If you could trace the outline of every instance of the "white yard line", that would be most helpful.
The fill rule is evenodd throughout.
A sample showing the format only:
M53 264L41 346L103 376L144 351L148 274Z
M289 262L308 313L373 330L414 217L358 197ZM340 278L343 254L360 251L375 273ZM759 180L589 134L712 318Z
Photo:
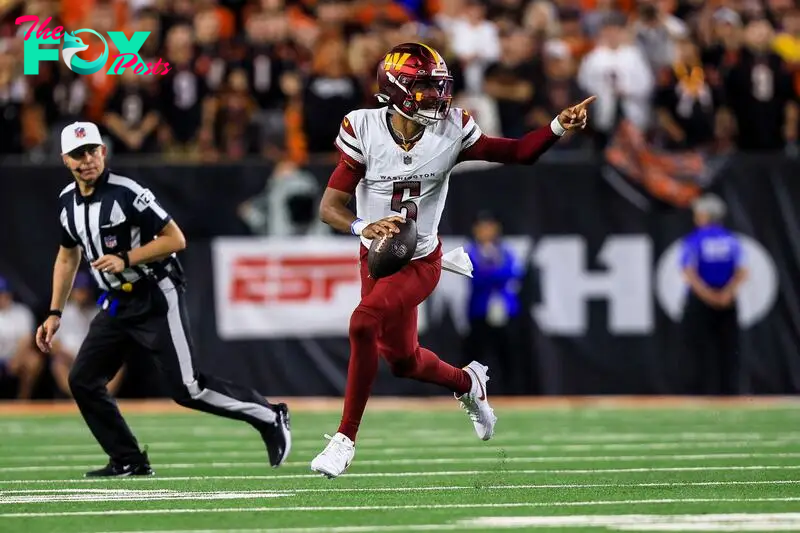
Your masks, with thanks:
M651 432L620 432L619 424L612 426L594 425L590 428L583 426L577 421L568 425L549 425L543 428L537 428L529 433L514 431L502 434L511 439L548 443L557 442L574 443L615 442L644 441L657 442L664 440L711 441L729 439L774 439L779 438L800 439L800 431L757 431L743 432L733 426L730 432L724 431L707 432L686 430L686 424L675 425L672 432L668 426L660 426ZM137 435L151 434L158 435L166 433L172 436L201 436L232 441L236 438L252 437L253 431L247 427L237 426L229 427L213 425L174 425L170 423L141 425L133 422ZM463 429L448 428L440 430L419 430L418 426L396 424L378 427L366 425L359 440L363 442L374 440L378 443L396 441L396 434L405 434L429 437L436 437L457 442L469 431L468 421L465 417ZM21 436L51 436L56 432L61 438L76 437L82 440L89 435L88 430L82 423L58 424L43 422L39 424L0 421L0 434L12 439ZM322 435L331 428L321 426L319 431L294 431L293 435L299 440L322 439ZM51 448L59 446L58 444L41 445ZM82 444L78 442L64 444L68 446Z
M748 465L746 466L708 466L686 467L650 467L594 469L507 469L439 471L393 472L347 473L346 478L394 478L415 477L472 476L505 474L514 475L545 475L549 474L564 475L620 474L633 473L674 472L737 471L780 471L799 470L800 465ZM296 479L321 479L317 474L290 474L284 475L276 474L274 475L233 475L211 476L162 476L126 478L114 480L122 483L145 482L174 482L208 480L243 480L278 481ZM90 484L95 483L109 483L108 479L87 478L59 479L26 479L0 480L0 485L46 484L61 485L68 483Z
M606 443L612 446L622 446L626 443L635 445L637 440L646 445L664 443L697 443L699 447L704 442L711 444L719 442L744 442L756 444L752 441L792 442L800 441L800 433L796 432L759 433L723 432L708 433L682 432L669 434L659 433L579 433L535 434L516 432L504 432L499 436L504 444L518 440L528 443L542 442L546 445L587 446ZM31 452L48 452L63 453L84 451L88 452L99 451L98 445L92 442L63 444L37 444L25 443L25 449ZM463 442L466 434L462 431L450 431L411 430L408 434L425 437L427 443L442 444L449 441L456 443ZM161 441L147 442L152 449L196 450L198 445L190 440L182 441ZM243 439L235 438L203 440L203 448L241 448ZM358 442L362 447L392 443L397 447L397 439L390 436L384 437L361 437ZM299 444L303 442L302 436L295 431L292 435ZM318 436L311 433L307 438L311 440ZM0 434L4 427L0 423Z
M800 432L674 432L644 433L622 433L611 431L604 433L566 432L552 433L549 428L547 433L535 431L530 432L504 431L497 437L510 441L520 440L530 443L559 444L603 444L634 443L638 441L645 443L670 442L702 442L780 440L800 441ZM428 441L442 443L449 441L456 443L461 442L471 435L465 430L417 430L406 431L406 435L424 437ZM60 444L40 444L32 443L27 447L32 451L79 451L85 449L98 449L94 442L83 439L83 442ZM396 434L383 428L379 431L370 431L368 426L359 439L359 443L380 445L396 441ZM241 445L241 438L230 438L230 432L219 431L218 439L204 441L204 446L220 447ZM176 448L193 448L197 446L188 440L150 441L151 447ZM322 440L321 436L324 431L300 433L294 430L293 435L298 442L306 440ZM88 437L88 430L80 426L81 436ZM30 426L20 426L19 430L23 435ZM252 435L252 431L244 430L243 434ZM0 422L0 434L5 429ZM137 433L141 433L143 429L136 427ZM234 432L241 429L233 427ZM166 427L162 430L172 429Z
M484 517L460 520L458 523L465 526L494 528L520 528L524 527L545 528L575 528L600 527L605 530L622 531L776 531L800 531L800 513L734 513L728 514L677 515L644 515L536 516Z
M0 505L45 504L85 502L99 502L103 503L116 502L142 502L165 501L193 501L198 502L216 500L239 500L287 497L293 495L288 493L275 493L261 492L252 494L238 493L215 494L211 493L197 495L189 493L170 495L123 495L111 496L98 494L94 496L84 495L78 495L54 497L35 496L10 498L0 498Z
M418 524L381 526L375 525L365 526L310 527L267 529L209 529L149 531L146 533L358 533L412 531L440 531L496 528L511 529L534 527L551 528L603 526L607 528L625 531L691 531L797 531L800 527L800 513L736 513L730 514L685 515L625 515L553 516L483 517L461 520L456 523L436 524ZM142 533L136 530L126 532L104 532L107 533Z
M301 493L338 493L381 492L385 493L406 492L425 492L470 491L491 490L495 491L510 490L532 490L618 488L661 488L684 487L793 485L800 485L800 480L756 480L750 481L667 482L637 483L582 483L498 485L483 485L478 488L474 485L393 487L333 488L290 488L265 491L261 490L207 491L184 492L165 489L102 489L80 488L36 489L0 490L0 504L18 503L58 503L64 501L109 501L126 500L130 498L143 499L223 499L269 497L277 495L288 496ZM36 502L32 501L31 497L38 498ZM27 498L24 502L20 498Z
M83 511L0 513L0 518L18 518L82 516L177 514L233 513L250 512L325 512L360 511L391 511L404 510L510 508L567 507L633 505L684 504L709 503L752 503L775 502L800 502L800 497L767 497L765 498L690 498L623 500L600 500L549 502L518 502L500 503L397 505L369 506L303 506L269 507L197 508L135 509L119 509L99 511Z
M290 491L195 491L191 492L159 490L155 491L141 490L139 491L109 491L105 493L100 492L45 495L41 494L27 495L0 496L0 505L41 504L77 502L139 502L188 500L193 501L220 500L236 500L289 497L294 494Z
M145 533L374 533L388 533L396 531L448 531L478 529L486 530L486 525L454 524L414 524L405 526L350 526L328 527L296 527L272 529L182 529L159 531L149 531ZM144 533L141 531L107 531L103 533Z
M748 449L792 447L800 445L800 440L731 441L713 442L678 442L610 444L522 445L504 444L444 446L434 439L425 442L430 448L430 453L467 454L484 451L489 447L509 452L518 451L538 452L557 451L588 451L615 450L622 451L700 449L735 449L744 448ZM191 451L192 445L184 446L188 451L175 451L161 448L153 444L149 444L150 449L158 452L158 456L162 458L249 458L262 457L265 449L242 450ZM372 454L383 455L394 455L407 454L412 451L419 452L419 446L383 448L359 442L361 458ZM101 451L95 446L85 448L95 449L98 453L80 454L47 454L47 460L68 461L84 461L97 459ZM0 456L0 464L17 463L36 463L42 459L42 454L32 455L12 455ZM293 441L293 448L295 452L303 450L310 451L321 449L321 444L316 442L297 447ZM230 446L235 447L236 443L231 441ZM26 446L25 452L32 451Z
M789 452L787 453L743 453L646 455L612 456L553 456L507 457L499 455L494 457L422 458L366 460L360 460L357 464L365 466L381 466L426 464L435 465L440 464L546 463L597 462L679 461L694 461L756 459L772 458L779 459L793 459L800 458L800 452ZM173 463L153 464L157 468L182 469L208 468L213 469L263 467L266 461L250 462L234 462L186 463ZM91 464L81 464L69 465L59 464L59 465L25 466L1 466L0 472L70 471L75 469L92 468ZM294 467L307 466L307 461L285 462L286 466Z

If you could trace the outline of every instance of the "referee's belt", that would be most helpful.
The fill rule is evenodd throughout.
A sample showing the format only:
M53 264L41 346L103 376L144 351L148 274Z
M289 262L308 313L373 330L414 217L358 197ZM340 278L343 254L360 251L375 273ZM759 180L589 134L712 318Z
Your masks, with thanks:
M116 294L123 293L131 294L132 293L138 292L163 280L170 277L170 272L164 272L158 276L150 276L142 277L133 282L126 282L121 284L120 287L111 289L107 292Z

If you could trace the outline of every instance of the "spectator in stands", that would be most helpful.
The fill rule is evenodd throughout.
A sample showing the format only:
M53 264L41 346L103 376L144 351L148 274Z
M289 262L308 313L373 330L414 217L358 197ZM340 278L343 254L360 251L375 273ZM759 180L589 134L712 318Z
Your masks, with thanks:
M544 0L534 0L527 5L523 20L523 27L532 32L537 39L556 38L560 33L560 25L557 11L555 6L550 1Z
M17 65L13 57L9 54L0 51L0 154L21 153L23 149L23 112L27 94L27 86L26 81L19 71L22 67Z
M796 3L792 0L767 0L765 1L767 12L766 17L775 22L783 21L788 14L797 9Z
M513 367L516 352L519 348L517 339L521 306L518 293L522 270L518 264L513 251L502 239L502 225L492 213L483 212L478 214L473 227L473 239L465 248L474 267L468 306L468 314L470 322L470 331L465 344L465 361L494 358L493 370L510 390L519 390L521 384L516 383Z
M158 150L157 131L160 121L157 99L145 87L146 76L136 74L132 68L127 68L120 77L120 81L110 97L106 110L104 124L110 135L112 142L111 152L118 154L145 153L151 153Z
M155 9L151 7L147 7L136 11L135 17L131 24L133 31L146 31L150 33L140 49L138 53L145 63L151 63L158 60L162 44L162 31L165 29L163 25L160 13Z
M65 126L86 116L86 106L90 95L85 77L70 70L62 60L58 62L40 62L40 73L33 78L33 100L31 104L31 112L39 122L39 127L47 133L47 143L43 148L47 154L60 154L60 133Z
M368 95L377 93L377 88L375 72L377 67L383 60L383 55L386 51L385 40L377 32L364 32L353 35L348 48L348 60L353 74L359 78L363 93Z
M542 77L541 65L533 58L534 44L530 35L521 28L501 37L501 52L499 61L491 64L486 69L484 85L485 93L496 100L503 136L515 138L522 137L528 130L525 119L530 110L534 95L540 88Z
M226 52L225 45L220 38L220 20L216 12L212 9L208 9L198 12L193 18L196 55L194 60L195 72L204 78L205 84L210 91L214 92L220 89L227 76L227 65L226 58L222 56Z
M768 17L782 31L771 45L796 79L793 98L800 86L800 10L789 0L770 0L766 3L657 0L386 0L375 1L335 0L62 0L62 19L50 26L90 27L98 31L151 31L139 53L147 63L162 58L177 66L168 76L141 76L139 87L158 101L163 123L159 129L159 148L168 153L214 155L220 126L213 123L220 116L218 93L228 93L231 70L244 67L248 74L248 87L258 106L253 118L258 125L257 143L263 156L280 159L288 154L296 161L304 161L308 151L329 150L329 141L310 114L302 112L303 102L314 104L309 84L301 81L319 77L320 47L342 35L334 55L345 56L364 96L374 94L374 66L383 50L400 41L421 40L443 52L458 85L454 90L454 103L480 115L483 129L499 133L498 122L521 121L508 112L516 103L503 96L497 68L518 61L500 53L525 29L534 44L528 46L526 62L536 63L543 42L556 39L567 45L573 60L582 66L578 72L582 90L596 93L591 84L607 89L597 104L598 124L607 135L620 117L627 117L648 134L656 116L649 101L652 96L647 71L621 59L636 44L656 73L674 70L680 41L689 36L700 45L705 84L726 97L724 83L734 69L744 69L760 45L742 50L742 21ZM6 21L0 23L0 37L9 37L0 46L0 152L53 151L45 139L80 116L101 122L106 114L122 115L116 96L130 88L115 88L121 78L100 73L88 76L74 74L61 62L42 62L39 76L21 76L22 28ZM787 132L795 120L783 89L766 105L772 111L784 106L782 143L794 137ZM718 116L718 132L733 137L734 102L719 100L728 104ZM550 80L525 75L513 86L532 85L534 99L545 100L540 91ZM25 5L26 14L56 15L49 2L32 2ZM633 20L625 32L622 16L614 29L606 21L620 14ZM732 92L744 88L747 72L740 72ZM591 51L592 61L583 61L594 37L599 37L598 47ZM98 52L99 40L90 37L89 57ZM605 64L597 77L585 74L596 64ZM503 117L499 120L494 100L499 98ZM621 65L620 72L606 68L610 62ZM607 46L608 39L621 41L614 47ZM641 77L626 82L629 72ZM746 150L752 145L741 141L738 146ZM416 22L430 18L434 26ZM634 42L625 43L628 31ZM769 58L767 69L775 67Z
M7 398L31 399L34 387L43 367L43 360L41 356L35 349L32 341L35 324L33 313L25 304L15 302L12 294L10 284L6 278L0 277L0 396Z
M621 17L622 15L618 8L618 4L617 0L597 0L595 8L591 10L583 10L582 15L583 34L589 39L596 39L599 35L601 29L605 20L611 17Z
M90 97L87 102L87 115L82 120L88 119L98 123L102 123L109 97L113 93L119 76L107 75L107 69L101 69L94 73L83 76L90 90ZM103 2L96 2L89 13L86 26L93 29L102 35L106 35L110 31L125 31L125 19L127 11L123 2L115 4ZM104 50L103 43L98 39L87 39L88 49L85 53L86 57L99 57ZM109 58L119 53L112 40L106 39L109 50Z
M786 11L782 17L782 31L773 42L773 49L783 60L787 66L792 76L795 98L800 92L800 9L793 8Z
M666 136L666 147L670 149L691 149L710 146L714 138L715 118L715 109L718 98L707 82L698 47L694 42L686 38L678 41L676 51L676 61L672 66L662 68L655 103L658 124Z
M781 20L781 31L775 38L773 42L773 49L787 64L791 65L795 72L800 66L800 9L794 8L785 13Z
M253 119L258 129L258 143L262 152L268 156L277 157L285 147L285 117L287 98L281 86L281 80L285 74L296 69L297 54L294 46L289 39L288 15L281 11L265 11L251 15L246 24L246 43L243 64L248 73L250 91L254 98L257 106Z
M208 87L204 77L198 75L194 68L194 56L192 30L186 23L171 27L167 36L165 60L171 64L171 70L166 75L160 76L160 113L163 119L161 131L161 137L169 153L197 156L201 149L207 152L213 148L213 125L217 102Z
M541 82L536 89L532 103L532 109L526 118L527 129L535 129L550 123L554 114L576 102L581 101L586 97L575 79L575 61L568 46L560 40L550 40L545 43L542 54L543 60L544 74ZM550 150L574 149L584 144L586 140L584 136L573 135L560 141Z
M699 35L700 43L703 48L702 55L702 60L708 75L709 83L713 86L721 89L728 70L735 65L738 59L742 41L742 20L738 13L728 8L722 8L714 11L707 29L701 24Z
M493 21L497 26L498 30L501 34L508 33L518 27L523 19L526 1L522 0L497 0L489 4L487 14L489 19Z
M560 30L559 40L566 44L573 58L579 60L590 51L593 45L591 40L587 39L583 31L581 23L581 13L579 9L562 9L559 16Z
M315 7L315 12L317 23L323 32L331 31L350 30L354 28L358 23L353 18L354 7L351 1L347 0L317 0ZM382 18L379 13L378 18Z
M675 47L675 40L688 36L688 28L685 23L667 11L666 3L662 0L647 0L639 3L637 20L634 22L633 29L637 43L644 52L653 70L657 71L674 63L676 54Z
M377 21L382 21L394 26L399 26L414 19L413 14L402 3L394 2L390 0L371 0L369 1L360 3L355 11L356 15L356 19L362 27L368 27Z
M260 148L258 144L258 126L252 121L258 105L249 90L247 72L243 69L237 69L232 71L224 88L217 98L219 104L215 121L215 145L226 160L233 160L240 159L248 155L255 155L259 153Z
M604 147L620 117L626 118L639 129L646 130L649 126L651 115L651 99L654 87L653 75L644 55L639 48L630 42L626 35L624 20L613 17L604 22L597 45L590 53L585 56L578 72L578 83L582 90L588 94L596 94L598 98L594 105L595 118L594 123L598 136L598 147Z
M749 22L745 32L745 45L741 50L737 64L728 71L725 81L725 102L737 125L737 147L742 150L779 151L796 142L798 129L798 111L792 77L783 61L771 48L773 31L769 22L763 18Z
M312 74L305 80L302 99L303 128L306 136L308 153L325 154L335 157L333 141L337 136L342 118L350 111L361 106L365 98L359 80L351 74L346 54L346 43L337 37L321 40L317 46Z
M464 69L465 83L468 92L479 93L483 90L483 79L485 70L488 65L500 59L501 55L500 41L496 25L491 21L486 19L486 6L479 0L466 0L461 16L455 19L452 23L449 36L453 52L462 64Z
M449 40L447 32L440 28L434 26L426 29L426 34L427 38L426 43L439 52L445 60L449 70L454 79L452 92L455 100L464 94L466 88L464 79L463 68L455 53ZM373 73L372 79L375 84L375 77ZM372 94L378 91L376 86L376 91L367 93ZM393 45L389 45L385 50Z
M464 0L440 0L438 11L433 15L432 19L436 26L440 28L447 33L448 38L452 35L453 27L457 21L461 18L464 5Z
M684 239L681 264L689 290L682 321L687 349L698 369L698 382L707 384L707 388L693 388L689 393L717 395L731 395L739 392L740 367L739 356L739 330L736 300L740 288L748 273L743 264L741 243L736 236L722 225L726 211L725 203L717 196L708 194L698 199L693 206L694 218L697 229Z
M51 358L51 371L57 387L64 396L71 397L71 393L68 381L69 372L82 343L89 330L89 326L98 311L93 293L94 289L90 274L82 270L77 275L68 301L63 311L58 336L55 340L50 354ZM109 391L114 395L118 390L125 370L120 370L108 385Z

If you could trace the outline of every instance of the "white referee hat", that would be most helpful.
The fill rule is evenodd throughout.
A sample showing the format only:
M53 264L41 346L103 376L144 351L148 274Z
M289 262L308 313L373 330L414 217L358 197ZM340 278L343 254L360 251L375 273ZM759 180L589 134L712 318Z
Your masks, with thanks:
M103 141L98 128L93 122L76 122L67 126L62 130L61 137L61 152L63 156L82 146L89 145L104 145Z

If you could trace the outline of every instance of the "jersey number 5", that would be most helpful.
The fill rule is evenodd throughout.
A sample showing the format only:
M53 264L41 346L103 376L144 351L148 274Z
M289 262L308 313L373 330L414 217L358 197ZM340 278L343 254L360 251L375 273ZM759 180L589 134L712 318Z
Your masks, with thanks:
M395 212L401 213L404 207L406 210L406 218L417 220L418 206L412 199L417 198L421 195L421 181L411 181L409 182L395 182L393 185L393 191L391 205L391 210ZM406 190L409 194L407 199L403 200Z

